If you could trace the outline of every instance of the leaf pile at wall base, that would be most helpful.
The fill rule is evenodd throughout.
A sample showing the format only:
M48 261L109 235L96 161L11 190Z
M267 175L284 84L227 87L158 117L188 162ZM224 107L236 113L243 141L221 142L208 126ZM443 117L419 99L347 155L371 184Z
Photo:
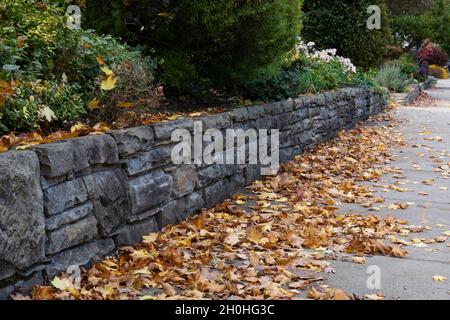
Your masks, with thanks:
M389 115L381 115L378 120L391 121L391 125L361 127L345 132L341 132L336 140L321 144L284 165L277 176L266 178L251 185L245 194L240 194L175 226L168 226L161 232L148 235L139 246L122 248L116 257L110 257L86 270L82 275L81 287L77 288L61 280L69 278L65 273L56 279L56 285L35 287L33 299L139 299L143 300L166 299L290 299L305 296L314 299L357 299L342 290L320 287L327 273L336 273L329 261L352 254L362 258L366 255L385 255L403 257L407 254L403 244L393 246L386 241L391 236L421 232L423 228L408 225L407 221L370 215L338 213L338 205L343 202L355 203L368 206L385 201L374 195L368 187L361 185L362 181L376 181L384 174L394 170L385 165L390 158L389 149L402 144L402 138L395 130L395 122ZM64 289L58 288L62 282Z

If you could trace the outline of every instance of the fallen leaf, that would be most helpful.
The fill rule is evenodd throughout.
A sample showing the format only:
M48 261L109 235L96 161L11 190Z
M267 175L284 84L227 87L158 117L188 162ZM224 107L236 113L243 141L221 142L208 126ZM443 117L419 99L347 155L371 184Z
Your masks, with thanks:
M65 278L63 278L55 277L51 282L51 283L55 288L59 290L64 291L68 290L69 288L73 288L73 285L69 279Z
M385 298L386 297L382 294L367 294L364 296L365 300L376 300L374 301L380 300L384 300Z
M91 112L92 111L99 108L99 102L100 102L97 98L93 98L95 99L90 100L88 104L88 108Z
M353 263L360 264L366 264L367 262L365 257L353 257L352 259Z
M433 281L439 282L443 282L447 281L448 278L443 276L442 276L437 275L432 277L433 279Z

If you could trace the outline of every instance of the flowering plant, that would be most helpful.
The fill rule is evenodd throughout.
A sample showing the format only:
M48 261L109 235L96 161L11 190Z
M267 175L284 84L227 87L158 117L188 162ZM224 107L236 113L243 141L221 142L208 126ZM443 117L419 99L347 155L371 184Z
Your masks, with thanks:
M329 63L335 61L339 62L342 66L347 74L356 74L357 70L353 63L352 63L350 59L339 56L336 49L319 50L315 48L315 42L310 42L306 44L299 38L299 43L295 48L295 59L299 59L301 55L312 62L316 62Z

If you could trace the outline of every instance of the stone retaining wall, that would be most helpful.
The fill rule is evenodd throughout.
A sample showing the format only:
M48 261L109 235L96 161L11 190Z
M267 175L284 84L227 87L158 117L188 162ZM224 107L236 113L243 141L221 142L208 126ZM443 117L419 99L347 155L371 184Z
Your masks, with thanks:
M171 139L172 130L183 128L193 131L193 119L183 119L164 123L114 131L104 135L94 135L38 146L29 151L10 151L0 155L0 300L16 289L30 287L52 277L72 265L84 266L113 253L119 247L138 243L143 235L157 231L169 224L175 224L203 208L212 206L239 191L260 177L260 167L253 165L214 165L206 167L193 165L175 166L171 160L171 151L174 145ZM238 108L228 112L199 118L203 123L203 128L280 129L280 161L286 161L313 144L333 137L339 131L382 111L386 104L386 97L371 90L359 88L347 88L337 91L311 96L302 96L296 99L257 106Z

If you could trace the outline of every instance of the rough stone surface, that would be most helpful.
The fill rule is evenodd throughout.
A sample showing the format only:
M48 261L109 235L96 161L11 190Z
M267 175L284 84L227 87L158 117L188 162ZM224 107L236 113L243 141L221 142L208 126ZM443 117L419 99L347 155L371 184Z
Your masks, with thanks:
M52 257L52 261L51 264L45 267L48 278L52 278L59 273L65 271L70 266L76 265L74 266L84 267L95 261L98 261L105 256L113 252L115 248L114 241L111 239L106 239L88 243L78 247L71 249L65 251Z
M97 221L94 216L89 218L79 221L71 225L67 225L56 231L50 232L49 231L48 236L46 250L46 254L51 255L60 252L65 249L90 241L96 238L98 233L97 230Z
M57 229L62 226L72 223L81 219L93 213L94 208L92 203L87 203L63 213L53 216L47 219L45 223L47 231L52 231Z
M87 201L88 199L88 195L85 184L82 178L76 178L76 179L61 183L61 184L51 187L44 192L45 206L46 212L49 216L64 212L68 209L72 208Z
M119 130L115 130L108 133L114 138L117 144L120 157L126 157L131 156L141 151L146 151L151 147L153 140L153 132L151 126L141 126L139 127Z
M163 206L161 208L160 212L156 216L156 218L159 228L163 229L162 228L170 224L174 225L178 223L187 218L188 214L193 214L205 207L205 203L203 199L202 194L197 192L198 193L193 193L188 196L187 197L170 202Z
M129 186L131 201L132 213L135 214L145 211L156 205L160 204L169 199L172 190L173 180L171 176L160 170L157 170L146 175L130 181Z
M219 180L224 177L223 166L219 165L214 165L207 167L198 171L198 185L201 189Z
M116 246L118 247L137 244L143 241L143 236L159 231L159 229L155 219L155 217L151 217L151 218L145 221L140 222L128 225L121 227L117 234L114 238Z
M41 175L50 178L54 178L63 176L68 174L72 172L74 163L74 155L72 145L72 143L68 141L59 142L50 144L36 146L35 149L40 161Z
M172 122L154 124L153 127L153 131L154 129L155 136L158 140L169 139L171 138L172 134L172 132L176 129L186 129L190 131L194 130L193 129L193 120L191 119L178 119L180 120L170 121Z
M190 165L175 169L172 174L173 184L174 182L173 193L174 197L177 198L182 197L189 194L193 192L197 183L198 177L197 171L194 165Z
M222 114L210 115L202 118L202 127L203 131L205 131L209 129L217 129L219 130L232 127L231 126L231 114L229 113L224 113Z
M134 158L128 159L123 162L125 166L128 176L135 176L153 169L160 168L172 163L171 156L172 148L174 147L170 146L163 146L140 154Z
M0 155L0 265L5 264L11 265L20 270L28 267L32 264L41 260L44 258L45 239L45 221L43 209L43 196L39 181L39 164L37 156L34 152L25 151L23 152L7 152ZM0 272L0 279L4 278L3 271L1 267Z
M117 145L114 139L108 135L95 135L93 136L88 136L77 138L70 140L73 146L74 158L74 171L79 172L88 169L92 166L119 164L119 158Z
M94 204L95 212L99 225L100 232L103 236L107 236L112 230L122 224L126 223L130 213L130 207L127 184L126 183L127 179L125 174L121 168L112 170L96 172L90 176L85 177L85 183L87 187L88 193Z
M217 203L222 201L226 199L231 195L240 191L245 187L246 181L245 177L243 173L239 173L234 175L229 178L221 180L214 184L210 186L203 189L204 194L203 197L206 207L210 207Z

